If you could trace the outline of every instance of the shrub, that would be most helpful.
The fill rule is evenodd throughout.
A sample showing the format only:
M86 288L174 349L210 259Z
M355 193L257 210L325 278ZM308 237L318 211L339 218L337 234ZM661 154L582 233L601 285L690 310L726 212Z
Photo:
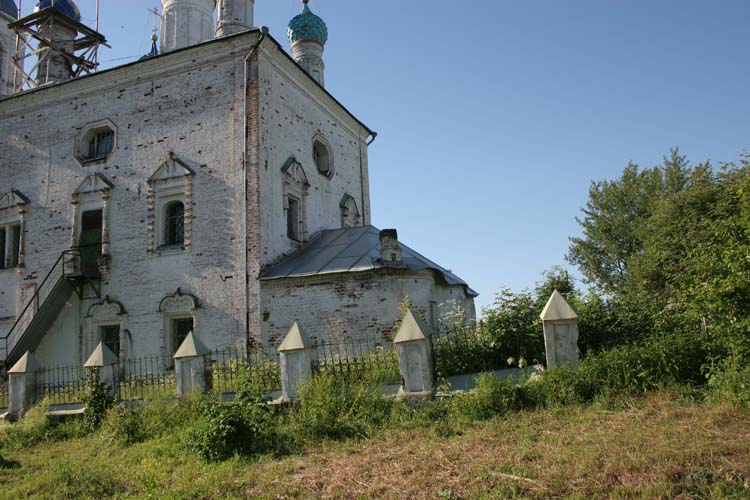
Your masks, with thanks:
M217 401L203 402L204 411L188 435L188 447L197 452L207 461L217 461L224 460L236 455L243 456L250 456L271 451L281 451L286 444L284 439L279 439L278 422L274 420L270 407L263 403L238 401L233 404L225 404Z
M580 372L576 372L566 367L560 367L545 371L541 376L525 384L520 390L519 398L522 405L529 408L544 407L552 407L582 403L590 400L595 392L595 384L585 378Z
M721 361L717 366L711 369L708 374L708 399L717 402L726 402L736 404L746 405L750 404L750 367L734 356Z
M119 406L109 411L108 415L102 424L102 433L109 438L111 442L124 446L144 441L147 437L147 430L144 425L143 410L141 407L131 407Z
M474 391L457 399L456 407L463 416L478 420L485 420L497 415L501 415L520 407L519 392L514 384L506 380L502 380L484 372L477 378L477 385Z
M253 363L249 363L238 361L233 361L234 366L225 367L222 365L214 365L213 370L214 381L218 377L225 376L229 372L236 371L235 396L235 400L248 401L253 400L258 401L263 400L267 400L267 394L273 390L281 387L280 374L280 369L277 361L257 356Z
M250 443L253 438L251 428L243 418L241 412L241 405L226 405L216 402L209 407L196 427L191 433L189 447L207 461L218 461L227 459L235 455L242 455L249 454L250 448Z
M700 371L710 353L705 341L695 334L672 334L650 338L597 353L584 359L579 370L581 376L591 381L595 385L598 392L610 391L618 393L642 394L652 390L685 383L699 385L705 381Z
M90 430L95 430L99 428L106 417L108 410L114 406L114 400L109 392L111 388L102 382L99 377L99 369L93 369L88 374L86 380L88 391L83 397L83 402L85 406L83 417L84 424Z
M30 408L21 420L15 424L3 425L0 435L2 445L9 447L26 447L33 446L47 439L51 427L51 423L46 414L49 401L45 400L37 404Z
M292 412L293 424L301 435L314 440L321 438L338 439L367 436L388 421L391 408L391 403L383 398L380 393L361 382L345 380L329 375L318 375L300 388L300 405Z

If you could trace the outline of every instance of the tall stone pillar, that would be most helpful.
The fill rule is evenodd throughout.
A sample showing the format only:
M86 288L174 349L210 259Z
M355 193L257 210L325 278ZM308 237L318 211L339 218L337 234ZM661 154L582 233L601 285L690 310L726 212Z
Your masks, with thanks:
M195 336L193 332L190 332L181 345L173 357L175 361L176 389L178 396L186 395L196 391L202 392L208 390L207 375L207 362L206 357L210 354L210 350Z
M217 22L216 37L221 37L248 30L253 27L254 5L254 0L218 0L217 9Z
M41 371L41 367L30 352L27 351L15 365L8 371L9 379L9 402L8 413L14 417L22 417L31 407L36 401L36 378L37 372Z
M559 291L555 290L546 305L540 316L543 322L546 355L548 368L566 365L573 369L578 368L579 358L579 351L577 343L579 334L578 329L578 316Z
M41 48L39 55L38 69L36 76L36 83L40 86L48 84L53 84L62 82L73 78L73 69L69 60L63 53L73 54L75 50L75 40L77 36L77 31L67 26L53 23L40 28L40 34L47 39L52 40L59 50L48 48Z
M279 347L282 390L282 401L291 401L299 398L299 388L306 382L312 378L313 372L313 364L317 352L315 346L302 332L296 321Z
M88 370L97 370L99 379L107 388L109 394L119 400L118 380L119 370L119 358L101 341L97 346L83 366Z
M434 360L431 339L432 332L428 326L411 311L407 311L402 321L401 325L393 342L396 345L400 372L402 380L402 391L407 395L417 395L428 394L432 392L435 379L434 370Z
M161 0L163 9L161 27L161 52L163 53L198 44L213 38L215 29L214 25L213 14L216 4L216 0Z

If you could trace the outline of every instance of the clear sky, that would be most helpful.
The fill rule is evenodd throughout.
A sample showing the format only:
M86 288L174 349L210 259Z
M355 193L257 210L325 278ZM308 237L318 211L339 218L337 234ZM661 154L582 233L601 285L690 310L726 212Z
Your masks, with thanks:
M575 218L586 201L590 181L616 177L629 161L652 167L676 145L693 161L734 161L750 144L750 0L465 0L311 0L311 8L328 22L330 36L325 55L327 88L379 136L370 149L373 224L381 228L397 227L401 240L461 276L480 292L479 306L491 303L494 293L505 285L517 290L534 285L542 270L564 262L569 236L580 233ZM114 46L101 54L104 68L127 62L148 51L152 17L146 10L159 4L156 0L101 0L101 30ZM268 26L272 35L286 46L286 24L301 8L298 0L256 0L255 24ZM78 0L84 18L93 24L95 0ZM24 11L32 9L31 0L24 0Z

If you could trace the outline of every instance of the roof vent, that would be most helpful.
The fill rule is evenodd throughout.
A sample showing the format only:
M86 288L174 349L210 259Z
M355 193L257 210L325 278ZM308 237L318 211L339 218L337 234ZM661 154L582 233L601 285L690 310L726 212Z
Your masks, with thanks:
M398 234L396 229L386 229L379 232L380 246L380 252L381 258L384 264L390 266L402 266L402 254L400 245L398 239Z

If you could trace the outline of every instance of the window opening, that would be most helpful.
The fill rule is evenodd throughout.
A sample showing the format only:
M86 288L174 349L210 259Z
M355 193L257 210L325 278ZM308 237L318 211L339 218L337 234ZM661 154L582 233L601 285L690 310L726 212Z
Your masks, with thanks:
M187 337L189 333L193 332L194 326L193 317L188 318L178 318L172 320L172 348L173 354L177 351Z
M313 148L313 157L317 168L320 173L328 177L332 175L331 161L329 151L326 145L319 141L315 141Z
M107 325L101 327L101 340L108 349L119 357L120 349L120 325Z
M287 221L287 233L288 237L299 242L300 238L300 201L290 196L288 198Z
M114 143L114 132L111 130L105 130L95 134L89 143L89 148L87 158L89 160L96 160L104 158L112 151Z
M164 238L164 246L180 246L184 245L184 204L178 201L174 201L167 204L164 211L165 215Z

